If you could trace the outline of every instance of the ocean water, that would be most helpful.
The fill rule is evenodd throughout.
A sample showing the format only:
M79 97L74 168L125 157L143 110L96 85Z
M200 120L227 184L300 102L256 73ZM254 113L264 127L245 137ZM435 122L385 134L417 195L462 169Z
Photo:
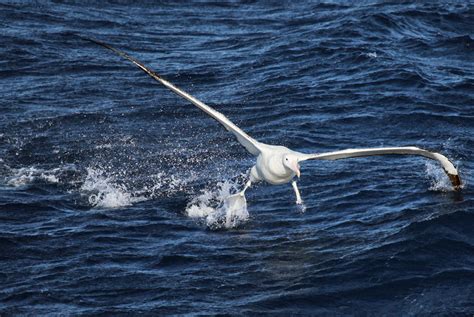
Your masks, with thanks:
M79 3L0 1L0 315L256 315L471 315L474 311L474 83L474 5L470 2L324 2L298 1L294 3L234 1L223 4L212 1L125 4L120 1ZM464 185L460 192L453 191L440 166L423 158L407 156L377 157L303 163L299 184L306 208L297 208L291 185L256 185L247 191L247 215L229 225L224 220L223 198L240 189L254 160L225 129L189 103L169 92L128 62L98 46L78 38L75 34L99 39L130 53L173 83L217 109L256 139L310 153L350 148L412 145L444 153L459 169Z

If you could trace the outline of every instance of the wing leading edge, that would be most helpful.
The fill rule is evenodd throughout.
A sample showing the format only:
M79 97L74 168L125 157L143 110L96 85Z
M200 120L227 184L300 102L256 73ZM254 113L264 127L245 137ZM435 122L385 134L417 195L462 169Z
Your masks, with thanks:
M261 148L259 142L254 139L233 123L221 113L210 107L191 95L175 86L147 67L142 63L124 52L113 47L103 42L94 39L81 37L85 40L95 43L112 51L118 55L130 61L151 77L162 84L173 92L189 101L213 118L226 128L226 129L234 134L241 145L245 147L247 151L256 156L260 154Z
M417 155L426 157L439 162L448 176L455 190L459 190L461 187L461 181L457 170L447 157L441 154L425 150L415 147L388 147L384 148L349 149L319 154L301 154L300 161L311 160L336 160L348 158L363 157L379 155Z

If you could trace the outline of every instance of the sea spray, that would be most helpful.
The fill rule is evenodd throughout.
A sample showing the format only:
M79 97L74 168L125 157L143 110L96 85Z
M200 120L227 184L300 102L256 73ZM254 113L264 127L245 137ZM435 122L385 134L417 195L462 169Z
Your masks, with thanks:
M135 203L167 196L180 191L185 191L187 184L196 178L193 174L182 178L175 175L168 175L161 173L150 175L149 180L150 184L142 184L138 186L117 178L114 174L110 175L99 169L90 167L86 169L87 175L82 185L79 190L82 195L86 196L88 202L91 206L101 208L116 208L131 205Z
M231 228L235 227L248 220L249 216L247 209L246 204L235 210L229 210L229 206L226 202L226 199L238 191L238 183L227 180L222 182L217 183L215 188L203 190L201 194L197 196L190 202L186 208L186 213L189 217L197 219L204 222L210 229Z
M434 191L448 192L453 190L453 187L449 179L446 174L439 165L428 161L425 165L427 177L430 179L431 183L429 190Z
M65 165L60 167L48 169L32 166L15 169L15 168L8 170L8 174L6 175L5 180L6 185L14 187L19 187L29 185L35 183L44 183L55 184L59 183L66 178L67 173L76 171L76 166L72 164L70 165Z
M113 178L105 176L101 171L91 168L87 168L87 175L85 180L80 189L82 193L88 196L89 204L95 207L108 208L114 208L131 205L135 202L144 200L141 196L134 197L124 184L119 184L115 183Z

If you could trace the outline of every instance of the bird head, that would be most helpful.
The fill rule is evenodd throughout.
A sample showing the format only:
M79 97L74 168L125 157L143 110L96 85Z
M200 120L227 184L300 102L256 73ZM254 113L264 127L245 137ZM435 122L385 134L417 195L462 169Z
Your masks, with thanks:
M298 163L298 158L296 155L290 154L285 154L283 157L283 165L288 169L295 173L295 174L299 179L300 175L300 167Z

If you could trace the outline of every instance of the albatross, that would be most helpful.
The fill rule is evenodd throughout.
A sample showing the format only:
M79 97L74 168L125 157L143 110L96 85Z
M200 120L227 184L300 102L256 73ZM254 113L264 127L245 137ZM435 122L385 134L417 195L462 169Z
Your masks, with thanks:
M229 197L227 201L227 205L240 206L246 203L245 198L245 191L255 182L264 181L273 185L291 183L296 197L296 203L300 205L303 203L296 181L301 177L300 168L300 163L309 160L336 160L348 158L365 157L379 155L416 155L425 157L439 162L452 184L454 190L461 190L461 181L457 170L447 157L439 153L431 152L414 146L348 149L324 153L307 154L292 150L284 146L267 144L258 141L251 137L222 114L168 81L136 59L124 52L96 39L82 38L110 50L131 62L155 80L169 89L176 94L187 100L221 124L224 128L233 133L237 140L248 152L256 157L256 164L251 168L249 177L242 191Z

